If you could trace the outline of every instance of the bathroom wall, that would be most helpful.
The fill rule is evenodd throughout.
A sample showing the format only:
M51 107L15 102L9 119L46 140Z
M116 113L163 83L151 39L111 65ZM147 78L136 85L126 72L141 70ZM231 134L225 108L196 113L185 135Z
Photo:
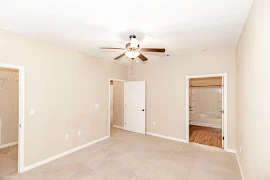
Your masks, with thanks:
M196 125L217 128L221 128L222 126L222 117L220 112L222 109L222 94L221 87L217 87L222 85L222 79L223 78L220 77L216 78L202 78L190 79L190 85L195 86L200 86L198 87L190 87L190 92L189 90L190 96L190 102L189 100L190 106L190 124L192 125ZM212 86L210 87L205 87L207 86ZM214 85L218 85L219 86L214 86Z
M9 69L0 68L0 120L1 126L0 133L1 133L0 138L0 145L6 144L18 141L18 88L18 81L16 81L18 78L18 71ZM5 78L5 80L2 89L2 83L4 78ZM10 78L11 79L6 79L6 78Z

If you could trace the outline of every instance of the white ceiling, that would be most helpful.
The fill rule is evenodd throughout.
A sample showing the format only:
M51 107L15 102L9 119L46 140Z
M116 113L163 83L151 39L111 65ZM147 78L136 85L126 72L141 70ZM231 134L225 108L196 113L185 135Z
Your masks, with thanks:
M167 53L172 56L177 55L189 56L197 53L204 49L213 50L229 48L235 48L251 7L253 0L131 0L25 0L0 0L0 28L19 33L34 38L51 42L63 46L69 47L86 53L97 58L112 59L122 53L118 51L100 51L99 46L120 47L124 47L125 43L129 40L128 35L135 34L141 41L141 47L166 47ZM155 56L147 56L149 59Z

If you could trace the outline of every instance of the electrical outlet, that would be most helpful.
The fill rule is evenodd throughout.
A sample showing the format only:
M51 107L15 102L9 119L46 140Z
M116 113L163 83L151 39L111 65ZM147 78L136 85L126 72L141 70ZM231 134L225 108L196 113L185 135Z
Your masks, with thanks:
M30 115L34 115L35 114L35 110L34 109L30 109Z
M155 126L155 122L153 122L154 127Z
M68 140L68 134L65 135L65 140Z
M239 150L241 154L242 151L242 147L240 145Z
M99 108L99 104L95 104L95 108Z
M78 135L80 136L81 135L81 131L78 131Z

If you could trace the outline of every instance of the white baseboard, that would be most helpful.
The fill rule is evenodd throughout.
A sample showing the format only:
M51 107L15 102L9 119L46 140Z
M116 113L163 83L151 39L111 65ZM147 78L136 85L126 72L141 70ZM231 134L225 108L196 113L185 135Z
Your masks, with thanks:
M27 171L42 165L57 159L72 153L77 151L94 144L104 140L108 138L109 138L109 136L105 136L105 137L95 140L86 144L82 145L70 150L66 151L62 153L49 158L33 164L28 166L24 168L23 172Z
M219 125L207 124L198 122L194 122L190 121L189 124L192 125L201 126L206 127L217 128L221 129L222 127Z
M6 144L0 145L0 149L12 146L18 144L18 141L14 142Z
M237 151L236 154L236 155L239 167L242 179L243 180L244 180L244 176L242 170L240 162Z
M161 135L148 132L145 133L148 135L149 135L161 138L175 141L187 143L187 141L185 140L172 137Z
M236 150L230 149L223 149L227 152L228 152L236 154Z
M226 152L228 152L236 154L237 160L239 167L242 179L243 180L244 180L244 178L241 166L237 151L232 149L225 149Z
M124 130L124 127L116 125L113 125L114 128L116 128Z

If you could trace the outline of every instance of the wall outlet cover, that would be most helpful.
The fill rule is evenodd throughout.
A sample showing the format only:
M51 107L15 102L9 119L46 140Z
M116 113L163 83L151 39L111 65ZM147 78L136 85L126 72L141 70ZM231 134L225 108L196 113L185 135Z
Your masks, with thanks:
M30 109L30 115L34 115L35 114L35 110L34 109Z
M68 134L66 134L65 137L66 141L68 138Z
M78 131L78 135L80 136L81 135L81 131Z
M99 104L95 104L95 108L99 108Z

